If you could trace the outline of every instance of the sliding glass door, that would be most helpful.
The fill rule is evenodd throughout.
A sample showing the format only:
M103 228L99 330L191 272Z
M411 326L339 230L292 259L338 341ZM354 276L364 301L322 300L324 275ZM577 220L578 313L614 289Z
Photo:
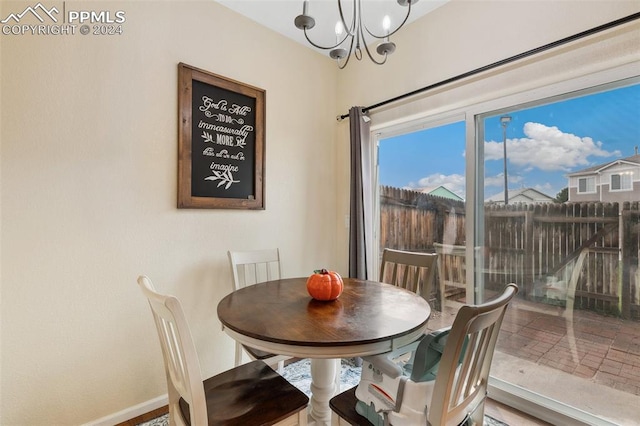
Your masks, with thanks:
M418 129L410 129L399 134L386 135L378 140L379 225L378 242L379 255L386 248L417 252L438 252L440 276L432 284L429 300L435 312L429 327L435 329L451 324L458 307L466 300L466 289L464 248L466 240L465 231L465 199L466 189L465 166L465 122L458 117L424 123Z
M488 299L511 281L520 286L519 297L508 313L498 345L492 373L498 379L616 424L630 424L637 421L640 402L640 275L638 269L638 254L640 250L640 154L640 83L630 80L480 114L476 120L482 146L481 166L484 197L477 204L483 257L477 259L479 280Z
M505 320L492 366L491 395L555 423L578 422L610 424L636 424L640 397L640 220L640 78L614 79L603 78L557 86L543 91L534 91L451 112L449 117L429 117L400 126L373 130L378 142L378 229L376 246L381 254L383 247L439 253L439 265L430 299L434 313L430 326L433 330L451 323L460 304L487 301L512 281L521 289Z

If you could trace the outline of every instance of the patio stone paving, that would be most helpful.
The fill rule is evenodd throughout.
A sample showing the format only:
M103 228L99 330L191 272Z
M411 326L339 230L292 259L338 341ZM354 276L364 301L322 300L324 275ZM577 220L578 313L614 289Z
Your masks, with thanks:
M590 311L574 310L572 317L567 315L564 308L517 299L508 309L504 319L498 342L497 350L509 355L541 365L549 367L634 395L640 396L640 323L602 315ZM429 324L429 329L437 329L451 324L455 316L452 310L446 309L444 314L435 310Z
M572 319L565 317L564 309L543 304L517 300L507 311L498 343L499 350L514 356L535 362L626 392L640 396L640 323L601 315L590 311L574 310Z

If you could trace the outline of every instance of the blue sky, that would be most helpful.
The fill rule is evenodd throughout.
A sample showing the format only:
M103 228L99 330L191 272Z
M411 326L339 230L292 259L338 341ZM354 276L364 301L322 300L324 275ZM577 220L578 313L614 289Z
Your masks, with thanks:
M640 84L626 87L508 113L512 118L507 128L507 173L510 190L533 187L552 197L567 185L566 174L619 158L634 155L634 146L640 146ZM379 147L380 185L419 189L441 185L464 197L465 149L465 131L463 121L449 125L382 140ZM484 120L485 130L485 198L504 191L503 132L499 114Z

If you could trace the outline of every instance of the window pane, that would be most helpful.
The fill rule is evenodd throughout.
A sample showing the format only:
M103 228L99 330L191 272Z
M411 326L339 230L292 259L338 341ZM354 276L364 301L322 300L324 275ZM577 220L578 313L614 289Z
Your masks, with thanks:
M456 122L379 140L378 160L380 192L380 202L379 254L381 258L384 247L417 252L441 252L441 261L428 299L435 313L429 323L430 329L437 329L452 323L454 315L440 315L443 303L453 314L464 300L466 291L464 248L465 212L465 122Z
M632 171L628 172L624 172L620 174L611 174L611 190L624 190L628 191L633 189L633 174L635 174Z
M615 174L611 176L611 189L613 190L617 190L621 189L620 182L620 175Z
M640 107L640 84L558 100L547 100L506 112L495 112L480 119L484 141L484 187L483 257L479 260L485 298L490 298L511 281L519 284L520 293L505 318L492 369L492 376L619 424L636 424L640 397L640 274L637 266L640 247L640 190L611 192L625 186L632 187L631 174L622 173L623 168L640 170L640 156L634 143L640 140L640 121L636 118Z
M582 193L587 192L587 180L583 178L581 179L579 179L579 192Z

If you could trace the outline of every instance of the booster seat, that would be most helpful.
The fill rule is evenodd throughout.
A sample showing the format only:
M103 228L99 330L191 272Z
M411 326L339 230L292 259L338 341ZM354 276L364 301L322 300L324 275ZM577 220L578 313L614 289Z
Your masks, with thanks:
M356 411L375 426L426 425L428 405L431 400L437 372L450 328L446 328L429 333L413 343L388 353L363 358L361 379L356 389Z

